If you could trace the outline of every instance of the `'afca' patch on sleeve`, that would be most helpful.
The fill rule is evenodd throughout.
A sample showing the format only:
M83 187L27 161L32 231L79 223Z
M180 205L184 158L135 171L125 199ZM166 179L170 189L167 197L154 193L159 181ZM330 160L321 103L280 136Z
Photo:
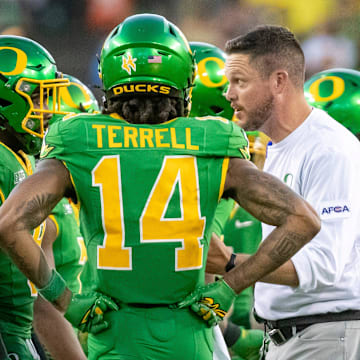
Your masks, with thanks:
M351 215L351 206L350 201L330 201L328 202L324 202L320 203L319 207L320 211L320 218L323 220L327 220L343 218L349 218Z

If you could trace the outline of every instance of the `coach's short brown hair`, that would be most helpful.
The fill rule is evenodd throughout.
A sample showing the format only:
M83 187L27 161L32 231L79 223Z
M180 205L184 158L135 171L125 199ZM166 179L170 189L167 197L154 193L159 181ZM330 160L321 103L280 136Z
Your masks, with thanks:
M227 54L241 53L249 55L251 64L265 77L269 77L272 72L281 68L287 71L292 82L296 87L303 87L305 76L305 65L304 54L298 41L290 30L282 26L268 25L261 25L250 31L244 35L239 36L231 40L227 41L225 49Z

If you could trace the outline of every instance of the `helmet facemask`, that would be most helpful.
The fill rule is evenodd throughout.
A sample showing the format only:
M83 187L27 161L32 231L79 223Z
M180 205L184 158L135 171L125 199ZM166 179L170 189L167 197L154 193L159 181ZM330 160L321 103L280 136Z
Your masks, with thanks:
M69 83L69 86L59 88L57 92L52 94L48 99L48 106L51 111L54 111L54 114L50 120L50 125L61 119L63 114L80 113L100 113L100 108L94 95L88 87L75 77L67 74L63 74L64 79L68 79ZM59 108L60 112L56 112Z
M44 135L50 115L64 115L69 113L61 110L61 99L60 97L61 89L65 88L70 85L69 80L64 78L45 80L38 80L27 78L20 78L16 85L15 91L26 99L29 105L29 110L25 117L21 123L21 128L26 132L42 139ZM50 109L49 107L49 99L51 96L53 100ZM40 100L34 105L34 95Z
M40 151L41 143L47 125L47 121L51 114L62 114L58 100L49 110L48 105L48 99L51 94L57 97L60 89L61 88L69 85L69 81L58 76L56 65L54 60L49 52L38 43L30 39L17 36L0 36L0 116L2 123L6 122L6 128L13 133L24 151L29 154L35 154Z

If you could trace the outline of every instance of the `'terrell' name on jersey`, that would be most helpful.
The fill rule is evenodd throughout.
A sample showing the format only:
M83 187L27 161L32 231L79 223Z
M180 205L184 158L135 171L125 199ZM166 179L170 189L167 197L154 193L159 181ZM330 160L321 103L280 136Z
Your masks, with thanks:
M128 126L115 125L93 124L92 127L96 132L98 148L104 148L104 138L107 139L108 148L171 148L176 149L199 150L199 145L192 144L191 128L156 128L154 129ZM179 141L180 137L184 141ZM185 134L182 133L185 129Z

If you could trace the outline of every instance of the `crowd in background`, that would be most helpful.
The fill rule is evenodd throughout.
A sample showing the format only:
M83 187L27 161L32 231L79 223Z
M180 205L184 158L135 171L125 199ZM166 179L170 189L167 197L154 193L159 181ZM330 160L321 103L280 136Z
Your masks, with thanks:
M127 16L143 12L156 13L164 16L179 26L190 41L202 41L209 42L223 49L226 41L258 24L277 24L289 27L297 36L303 46L306 58L307 70L307 77L323 69L338 67L359 68L360 34L358 30L360 23L360 3L356 0L306 0L300 1L278 0L184 0L178 1L156 0L0 0L0 33L28 36L44 45L56 59L62 72L73 74L90 86L100 86L100 81L97 75L97 57L107 33ZM94 93L99 99L102 94L101 90L95 88Z

